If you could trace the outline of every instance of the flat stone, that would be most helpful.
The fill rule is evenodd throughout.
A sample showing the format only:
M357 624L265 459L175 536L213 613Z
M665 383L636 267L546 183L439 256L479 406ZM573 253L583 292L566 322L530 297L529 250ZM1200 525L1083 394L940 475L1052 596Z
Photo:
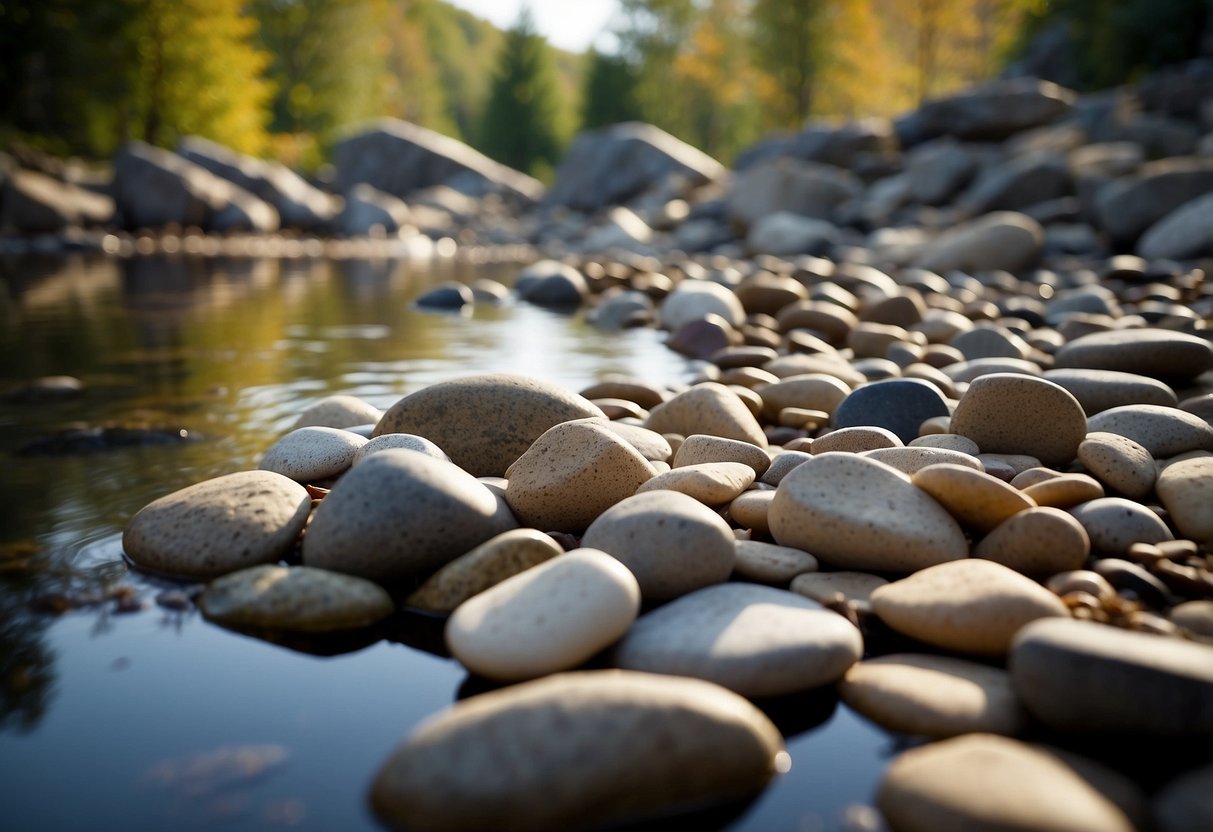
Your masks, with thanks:
M1170 618L1177 626L1189 636L1213 644L1213 600L1195 600L1182 603L1175 606L1170 612Z
M734 499L754 482L755 474L751 466L738 462L715 462L678 467L653 477L639 486L635 493L663 490L679 491L693 497L706 505L721 505Z
M863 661L851 666L838 685L840 697L850 707L888 730L899 733L941 738L973 733L1016 735L1026 726L1027 716L1015 697L1008 673L1003 669L951 657L913 654L896 654Z
M748 442L720 437L698 434L687 436L673 458L672 464L675 469L689 465L704 463L723 462L743 463L754 469L756 476L761 476L769 468L771 459L764 449Z
M663 328L675 331L689 323L702 319L711 314L721 316L731 327L739 327L745 320L745 310L740 301L729 288L711 281L689 279L680 281L673 290L662 302L659 312Z
M554 384L523 376L504 374L490 374L462 378L432 385L405 397L392 406L377 423L373 436L389 433L409 433L425 437L444 450L453 462L475 476L499 476L549 428L561 422L590 417L604 417L600 409L582 397Z
M871 599L874 612L894 630L932 645L964 653L998 656L1006 653L1015 634L1028 623L1043 617L1068 616L1067 608L1058 597L1034 581L1000 564L980 559L966 559L930 567L874 591Z
M907 476L879 462L851 454L831 453L816 456L791 472L779 485L768 516L772 533L777 543L811 552L815 557L843 570L909 571L968 556L968 544L957 522L925 492L913 485Z
M644 427L662 434L675 433L685 436L704 434L745 441L760 447L766 447L765 436L757 420L740 398L727 387L713 382L696 385L652 409Z
M1157 492L1172 521L1184 537L1203 543L1213 542L1213 457L1202 457L1182 460L1167 466L1158 477Z
M1195 415L1178 408L1153 405L1128 405L1110 409L1090 417L1087 428L1091 432L1107 432L1127 437L1140 445L1157 459L1176 456L1194 450L1213 451L1213 425Z
M769 419L775 419L781 410L788 407L795 407L832 413L851 391L851 386L836 376L824 373L807 373L785 377L778 382L756 388L764 403L764 415Z
M876 804L893 830L931 830L962 829L989 832L997 830L1033 830L1037 832L1134 832L1134 824L1111 799L1100 792L1083 773L1053 753L997 735L973 734L915 748L900 755L889 765L877 789Z
M1184 773L1167 784L1155 794L1152 806L1153 829L1159 832L1189 832L1193 830L1213 828L1213 763Z
M198 600L199 608L208 619L230 626L308 632L328 632L369 626L391 615L396 608L389 594L375 583L356 577L304 566L292 567L264 564L227 574L211 582Z
M840 593L850 602L855 603L865 609L870 609L871 594L876 589L889 583L886 579L866 572L837 571L839 572L821 572L801 574L793 578L790 589L794 592L821 603L826 603Z
M770 507L774 500L774 489L750 490L744 492L728 504L728 517L733 523L742 528L765 537L770 535L769 517Z
M1079 446L1077 457L1079 462L1096 478L1107 487L1129 498L1138 499L1146 496L1153 490L1157 472L1154 458L1146 448L1129 438L1115 433L1099 432L1090 432Z
M1093 333L1079 337L1062 346L1054 355L1056 368L1074 368L1112 370L1163 379L1192 379L1213 367L1213 348L1207 340L1190 334L1163 329L1120 329Z
M838 428L865 426L883 427L896 434L904 445L919 435L919 428L925 420L950 414L947 401L936 386L923 380L896 378L872 382L857 387L840 403L831 415L831 427Z
M243 471L203 481L159 498L138 511L127 524L123 536L123 548L127 556L142 568L184 577L209 579L255 565L275 562L289 553L296 544L311 510L311 499L304 487L288 478L270 471Z
M952 413L951 432L973 439L983 452L1031 455L1050 467L1064 465L1074 459L1079 444L1087 434L1087 419L1082 407L1072 395L1058 385L1038 378L1008 373L995 373L974 379Z
M780 586L785 586L798 575L816 572L818 567L817 559L803 550L752 540L738 540L735 544L735 559L734 573L754 581Z
M959 333L948 342L951 346L959 350L966 360L973 360L985 358L1012 358L1026 360L1030 357L1030 348L1022 338L1004 327L993 325L980 325L969 330Z
M1016 488L979 470L966 466L945 463L926 466L911 475L912 483L925 491L945 508L961 525L987 533L1018 513L1033 507L1037 504Z
M636 575L645 601L668 600L706 586L726 581L733 570L736 556L733 532L719 515L695 499L679 492L663 490L634 495L606 510L588 528L582 538L581 545L605 551L618 559Z
M1005 211L991 213L950 228L923 247L915 262L917 266L941 274L954 270L973 271L997 270L1018 271L1032 266L1040 256L1044 239L1043 229L1038 222L1023 214Z
M372 454L391 448L398 449L412 450L442 461L450 462L449 458L445 452L434 443L423 437L410 434L398 433L388 433L374 437L356 449L351 467L359 464Z
M771 458L771 463L765 473L760 476L759 481L764 484L775 486L793 469L811 458L811 454L804 451L790 450L783 450Z
M335 395L324 398L308 407L301 413L292 427L292 430L310 426L319 426L335 428L347 428L367 424L377 423L383 415L382 411L357 397L349 395Z
M778 730L754 705L717 685L695 680L620 671L590 671L562 674L462 700L423 722L389 757L376 774L369 793L372 810L386 825L416 829L420 832L558 830L604 827L738 799L761 791L776 773L790 764Z
M1047 506L1066 509L1088 501L1104 497L1105 493L1101 484L1093 478L1083 474L1061 474L1054 477L1023 488L1024 495L1035 501L1041 507Z
M975 456L965 453L938 448L918 446L912 447L878 449L862 453L865 457L884 463L912 477L924 468L946 464L971 470L976 473L984 473L984 466Z
M1137 404L1149 404L1174 407L1177 403L1177 397L1171 387L1159 380L1143 375L1112 370L1074 369L1063 368L1046 371L1042 377L1065 388L1077 399L1088 416L1119 406Z
M267 449L260 462L259 469L276 472L303 484L338 476L351 466L357 451L368 440L346 430L324 427L312 426L293 430L285 435Z
M444 639L453 656L474 673L498 681L520 681L574 668L617 640L632 626L640 609L640 588L631 572L620 561L596 549L580 547L510 577L465 601L449 616Z
M623 376L609 376L580 391L581 396L589 400L601 398L619 398L634 402L646 410L650 410L668 397L662 390L651 385Z
M900 438L889 429L880 427L857 426L837 429L813 439L812 450L814 455L834 452L851 453L857 454L884 448L897 448L905 446Z
M953 451L976 457L981 452L976 443L966 437L948 433L930 434L917 437L909 443L907 447L920 447L939 448Z
M314 512L302 545L303 564L368 578L377 582L407 580L425 576L494 536L518 526L507 507L488 488L459 467L410 450L390 449L374 454L342 477Z
M521 522L531 527L576 533L582 531L609 507L634 494L640 486L653 477L653 468L636 449L594 419L581 419L558 424L543 434L507 470L506 501Z
M989 532L974 548L973 556L996 562L1028 576L1041 577L1081 568L1091 551L1090 538L1081 523L1071 515L1061 509L1052 507L1032 507L1015 514Z
M406 605L431 612L448 614L469 598L482 592L512 576L560 555L564 551L553 538L534 529L515 529L495 536L452 561L437 571L406 599Z
M1134 632L1097 623L1068 619L1042 620L1025 628L1015 640L1008 663L1017 696L1035 718L1050 728L1069 732L1146 735L1196 741L1213 736L1213 647L1174 638Z
M615 649L615 662L621 668L679 676L690 676L715 682L747 697L778 696L834 683L863 653L863 641L858 629L843 617L796 593L758 585L728 583L699 590L643 615Z
M635 448L646 459L652 462L659 461L668 461L673 455L673 450L669 442L663 435L639 426L615 421L611 421L602 425L608 430L623 439Z
M1093 551L1106 555L1126 556L1133 543L1156 543L1173 539L1173 535L1159 516L1145 506L1125 498L1102 497L1075 506L1068 510L1082 525L1090 538Z

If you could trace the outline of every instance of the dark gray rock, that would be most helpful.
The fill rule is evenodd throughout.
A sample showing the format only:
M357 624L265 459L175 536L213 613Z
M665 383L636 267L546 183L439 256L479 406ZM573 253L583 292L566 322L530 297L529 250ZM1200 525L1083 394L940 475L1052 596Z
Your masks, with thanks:
M914 201L927 205L939 205L945 203L962 188L969 183L977 169L977 158L971 150L953 139L946 137L922 145L909 155L907 165L909 195Z
M401 200L394 196L377 190L370 185L357 184L346 195L343 208L334 221L334 227L337 232L349 236L367 236L377 227L386 233L394 233L411 221L411 212L407 205Z
M589 288L583 275L571 265L553 260L543 260L528 266L520 272L515 287L522 300L541 306L556 308L577 308L589 295Z
M781 158L760 164L735 177L728 198L728 213L730 221L741 228L748 228L763 217L781 211L812 218L832 221L840 205L862 195L862 182L852 174L837 167L789 158Z
M1052 122L1069 113L1076 99L1076 93L1051 83L1029 78L1018 78L991 82L953 96L929 101L909 116L898 120L895 126L902 145L907 146L939 136L950 135L961 139L979 141L999 141L1024 130Z
M1184 204L1213 190L1213 159L1176 158L1145 164L1136 175L1111 182L1101 188L1095 197L1094 208L1101 226L1116 243L1122 245L1132 244L1147 229Z
M986 168L958 202L959 208L970 216L995 210L1021 210L1040 203L1065 197L1075 192L1066 156L1045 152L1026 154Z
M37 172L25 170L15 170L4 177L3 194L0 200L0 227L14 230L20 233L53 233L69 227L104 225L111 220L114 212L114 201L108 197Z
M1137 251L1143 257L1150 260L1167 259L1184 260L1213 255L1213 192L1185 203L1161 219L1149 228L1138 242Z
M457 310L472 306L474 302L474 296L472 291L467 285L455 282L445 282L429 290L416 299L415 306L426 309L449 310Z
M919 435L919 428L926 419L949 415L948 403L935 385L919 379L886 379L862 385L848 394L833 412L830 423L833 428L871 426L884 428L896 434L903 443L908 443Z

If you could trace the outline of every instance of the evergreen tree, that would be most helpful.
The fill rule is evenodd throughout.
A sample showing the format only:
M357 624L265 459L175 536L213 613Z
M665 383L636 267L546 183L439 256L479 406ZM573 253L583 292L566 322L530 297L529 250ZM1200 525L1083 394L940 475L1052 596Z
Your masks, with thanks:
M580 123L583 130L623 122L641 119L642 115L636 96L637 72L631 61L622 55L605 53L592 49L586 59L588 66L586 71Z
M808 117L814 102L814 92L826 48L821 39L824 3L820 0L756 0L752 12L754 51L753 60L774 81L770 107L772 122L781 127L799 128Z

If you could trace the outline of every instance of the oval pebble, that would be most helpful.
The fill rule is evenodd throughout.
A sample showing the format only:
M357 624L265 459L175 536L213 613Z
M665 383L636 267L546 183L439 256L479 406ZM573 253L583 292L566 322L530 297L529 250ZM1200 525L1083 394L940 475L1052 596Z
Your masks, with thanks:
M797 576L806 573L816 572L818 567L817 560L810 554L802 550L753 540L738 540L735 545L735 574L758 582L776 585L786 585Z
M1103 497L1074 506L1068 510L1084 527L1090 539L1093 551L1105 555L1122 556L1128 554L1129 547L1136 543L1157 543L1174 539L1172 534L1160 517L1147 507L1128 499L1115 497Z
M1093 333L1077 338L1062 346L1055 355L1056 367L1063 368L1102 369L1138 374L1161 379L1174 378L1193 378L1213 367L1213 348L1206 340L1190 334L1161 329L1119 329L1110 331Z
M495 536L447 564L431 576L407 598L406 604L411 607L431 612L448 614L466 600L512 576L561 554L564 550L548 535L533 529L515 529Z
M446 453L434 443L422 437L410 434L398 433L388 433L372 438L356 450L351 467L359 464L369 456L380 451L391 448L417 451L438 460L449 462L450 460Z
M353 463L357 452L368 440L346 430L315 426L295 429L282 437L267 449L260 462L259 469L275 472L301 483L313 482L338 476L348 469Z
M887 448L864 452L864 456L879 461L912 477L917 472L927 467L947 464L970 469L976 473L984 473L983 465L977 458L969 454L938 448L917 446L913 447Z
M723 462L742 463L754 469L756 477L763 475L771 465L771 458L764 449L748 442L720 437L697 434L688 436L679 448L672 461L673 468L677 468L704 463Z
M764 536L770 536L769 515L770 507L774 499L775 492L772 488L767 490L752 490L744 492L728 504L728 517L733 523L742 528Z
M304 566L292 567L265 564L230 573L211 582L198 600L199 608L208 619L230 626L309 632L330 632L368 626L391 615L396 608L389 594L375 583L356 577Z
M1213 542L1213 457L1203 457L1183 460L1167 466L1159 476L1157 484L1158 495L1175 525L1186 538L1205 543Z
M1088 420L1088 431L1093 432L1107 432L1127 437L1143 447L1156 458L1166 458L1197 450L1213 451L1213 426L1199 417L1178 408L1152 405L1129 405L1110 409L1093 416Z
M831 426L837 428L871 426L886 428L898 437L901 443L907 443L919 435L919 428L926 419L949 415L948 404L938 388L927 381L895 378L867 383L856 388L841 402L831 415Z
M1176 393L1167 384L1146 376L1115 371L1084 369L1053 369L1045 372L1042 377L1063 387L1073 394L1089 416L1119 406L1137 404L1149 404L1175 407L1177 403Z
M858 453L879 449L903 447L904 443L891 431L886 428L866 426L840 428L820 436L813 440L812 451L814 455L833 452Z
M675 467L669 471L655 476L641 484L633 493L643 493L660 490L669 490L684 493L707 505L719 505L729 502L746 490L755 481L755 471L750 465L737 462L713 462Z
M1067 509L1081 503L1104 497L1105 493L1101 484L1092 477L1082 474L1059 474L1023 488L1023 493L1036 502L1038 506Z
M381 410L354 396L341 394L327 397L306 408L299 416L293 426L292 430L310 426L319 426L342 429L367 424L377 423L384 414Z
M785 377L772 384L756 388L763 401L764 414L768 420L774 420L782 409L793 407L832 413L851 391L851 386L835 376L823 373L809 373Z
M775 486L792 470L799 465L812 457L811 453L795 450L783 450L771 458L771 463L766 472L758 479L762 483Z
M1017 489L999 479L966 466L945 463L927 466L911 475L911 481L932 496L963 525L984 532L988 532L1018 513L1036 506L1035 502Z
M992 530L974 547L973 556L996 562L1026 575L1038 577L1080 569L1090 554L1091 544L1086 530L1072 515L1054 507L1033 507L1016 514Z
M644 426L659 433L676 433L686 436L704 434L745 441L760 447L766 447L765 436L757 420L742 400L729 388L713 382L696 385L651 409L649 417Z
M1106 432L1090 432L1079 446L1077 460L1097 479L1107 487L1129 498L1138 499L1150 493L1153 489L1157 473L1155 461L1148 450L1128 437Z
M1009 373L992 373L973 380L952 413L951 432L973 439L984 453L1004 453L1030 455L1050 466L1065 465L1074 459L1079 444L1088 432L1086 415L1078 401L1066 389L1043 379Z

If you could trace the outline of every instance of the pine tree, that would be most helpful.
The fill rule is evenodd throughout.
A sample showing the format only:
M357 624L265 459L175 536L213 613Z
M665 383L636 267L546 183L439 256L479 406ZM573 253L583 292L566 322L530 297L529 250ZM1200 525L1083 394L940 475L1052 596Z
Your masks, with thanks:
M642 119L642 113L636 97L638 74L632 62L624 56L591 50L586 59L588 66L585 77L581 120L581 129L589 129L621 122Z

